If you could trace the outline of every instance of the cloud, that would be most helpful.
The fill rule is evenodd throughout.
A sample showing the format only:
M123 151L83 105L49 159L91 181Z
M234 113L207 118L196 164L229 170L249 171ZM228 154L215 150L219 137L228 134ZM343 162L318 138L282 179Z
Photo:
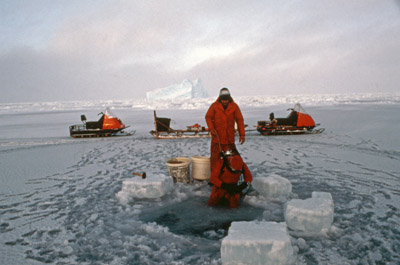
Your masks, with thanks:
M31 5L29 10L36 19L42 15L47 26L35 24L25 25L27 29L34 29L38 36L34 42L15 31L20 39L12 46L12 30L6 30L3 39L8 41L6 47L0 47L0 78L3 101L120 98L144 97L146 91L178 83L185 79L193 79L200 77L211 95L224 86L231 87L233 92L238 95L297 93L317 93L379 91L397 91L400 73L398 68L399 56L397 50L400 38L397 38L400 26L399 11L391 1L378 2L372 1L362 2L290 1L266 3L259 1L193 1L174 0L170 1L126 1L100 2L92 5L85 1L73 2L57 21L53 12L49 18L45 15L49 8L42 9ZM25 23L18 21L19 29ZM52 26L47 25L54 20Z

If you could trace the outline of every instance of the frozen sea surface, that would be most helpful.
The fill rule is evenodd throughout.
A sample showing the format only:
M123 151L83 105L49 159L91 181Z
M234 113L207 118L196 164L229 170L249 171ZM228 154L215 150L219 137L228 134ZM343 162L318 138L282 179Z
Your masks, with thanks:
M134 199L123 205L115 195L121 190L122 181L132 177L131 172L146 172L150 174L168 174L165 161L171 157L209 155L209 139L156 140L147 132L154 128L152 108L121 104L113 111L136 132L134 136L96 139L71 139L68 134L68 126L79 122L80 114L85 114L91 121L106 106L94 103L83 108L63 107L55 103L55 109L28 107L21 111L22 106L2 110L0 117L0 236L0 264L221 264L220 247L232 221L261 220L283 222L283 202L266 200L259 197L247 197L238 209L209 208L206 204L211 190L207 183L197 182L191 185L177 184L172 193L159 199ZM398 135L400 128L400 105L396 102L382 104L378 101L365 100L360 103L354 100L350 103L302 105L326 131L321 135L309 135L264 137L253 131L247 133L246 144L238 146L254 177L275 173L290 180L293 186L292 198L308 199L313 191L331 192L334 201L335 213L333 227L326 235L317 237L300 237L292 233L292 244L297 247L296 264L400 264L400 240L400 139ZM243 104L242 111L250 130L260 120L265 120L272 111L279 117L288 115L286 109L294 105L284 103L276 105ZM174 118L173 128L179 128L196 123L204 124L205 103L192 109L180 110L159 108L157 115ZM254 102L244 98L241 102Z

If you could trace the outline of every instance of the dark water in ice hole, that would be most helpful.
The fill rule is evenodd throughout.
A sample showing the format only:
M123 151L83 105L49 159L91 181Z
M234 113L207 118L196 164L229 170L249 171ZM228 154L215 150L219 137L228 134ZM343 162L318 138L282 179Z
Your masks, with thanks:
M243 202L236 209L232 209L221 207L208 207L207 202L208 198L202 197L192 197L187 200L167 206L166 206L144 210L139 217L139 219L145 222L154 222L165 227L168 227L171 232L175 234L188 235L199 237L207 237L208 233L213 231L222 237L226 236L228 230L232 222L237 221L249 221L261 219L263 215L264 209L251 206ZM278 219L282 218L281 221L283 220L283 213Z

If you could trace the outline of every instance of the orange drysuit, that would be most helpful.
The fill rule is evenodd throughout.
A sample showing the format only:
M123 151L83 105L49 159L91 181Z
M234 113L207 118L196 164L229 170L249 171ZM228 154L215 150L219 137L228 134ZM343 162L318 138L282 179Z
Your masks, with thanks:
M207 112L205 117L207 125L209 129L212 133L211 150L211 169L219 157L220 150L219 145L220 144L223 151L236 149L235 144L235 121L237 124L239 135L245 135L244 120L242 114L238 105L237 105L232 99L225 110L218 98L210 107ZM213 134L214 130L217 135Z
M225 184L237 186L238 181L242 173L244 177L244 183L250 183L252 180L252 175L246 164L243 161L239 154L227 158L227 162L229 163L230 167L235 172L231 172L224 164L224 160L222 158L218 160L215 166L211 171L210 182L213 186L211 194L207 205L214 206L227 206L231 208L237 208L239 204L241 195L241 190L237 190L236 192L231 192L221 187Z

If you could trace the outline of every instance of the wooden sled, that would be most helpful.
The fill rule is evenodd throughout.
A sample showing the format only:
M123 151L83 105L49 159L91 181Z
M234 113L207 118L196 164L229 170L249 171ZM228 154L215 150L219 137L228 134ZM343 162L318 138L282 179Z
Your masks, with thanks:
M157 117L156 112L154 110L155 130L149 131L153 136L158 139L172 139L195 138L207 138L211 137L211 133L208 129L197 124L191 126L187 126L187 129L177 130L171 128L170 126L171 118L165 118Z

